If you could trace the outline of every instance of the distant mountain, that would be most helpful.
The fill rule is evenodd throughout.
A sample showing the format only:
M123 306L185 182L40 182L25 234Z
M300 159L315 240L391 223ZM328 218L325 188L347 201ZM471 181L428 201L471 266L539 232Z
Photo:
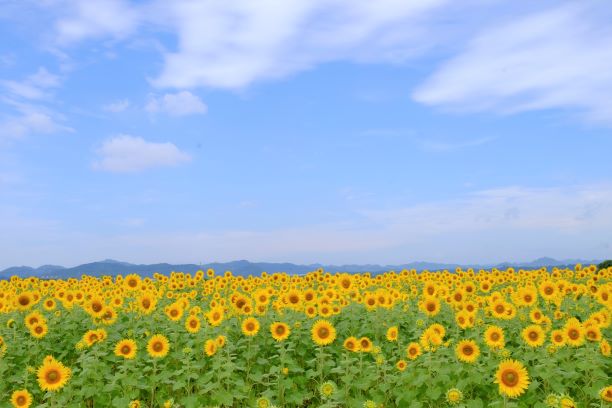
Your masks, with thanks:
M69 268L53 265L46 265L36 268L26 266L10 267L0 272L0 279L7 279L13 276L27 277L31 276L48 279L55 278L65 279L70 278L78 278L84 275L100 276L136 273L142 276L151 276L155 273L168 274L174 271L191 273L212 268L219 274L229 270L235 275L245 276L252 275L259 275L264 271L269 273L284 272L291 274L304 274L321 267L329 273L342 272L354 273L363 272L379 273L391 270L399 271L403 269L430 270L453 270L458 267L466 268L471 267L477 269L489 269L493 268L504 269L509 267L531 269L543 267L566 266L572 266L578 263L585 265L598 264L601 260L590 260L570 259L561 261L551 258L543 257L530 262L516 263L505 262L500 264L488 265L468 265L422 262L415 262L398 265L382 265L374 264L326 265L316 264L304 265L289 263L276 263L254 262L242 260L223 263L193 264L170 264L166 263L152 264L133 264L109 259L85 264Z

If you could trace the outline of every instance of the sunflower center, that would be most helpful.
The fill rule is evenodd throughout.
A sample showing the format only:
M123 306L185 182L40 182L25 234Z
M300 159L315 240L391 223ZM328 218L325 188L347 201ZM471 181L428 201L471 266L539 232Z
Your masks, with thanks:
M537 332L533 331L530 331L528 337L532 340L537 340L538 338L539 337Z
M427 309L429 312L433 312L435 309L435 304L433 303L428 303L427 305Z
M276 327L276 334L279 335L283 335L285 332L285 327L281 325L280 325Z
M96 302L97 303L93 303L92 308L92 309L94 312L98 312L102 310L102 305Z
M36 334L41 334L43 331L43 327L41 326L36 326L35 330Z
M495 309L496 312L499 313L503 313L505 309L503 305L497 305Z
M250 322L248 323L247 323L246 327L247 331L253 331L254 329L254 324Z
M146 309L148 309L150 307L151 303L149 299L144 299L142 302L142 306Z
M411 348L409 351L410 356L411 355L415 355L417 352L415 348Z
M517 385L519 380L519 377L517 372L513 369L507 369L502 372L501 378L504 385L511 387Z
M330 333L329 331L326 327L322 327L318 329L318 336L323 339L328 338Z
M152 347L154 351L159 352L161 352L163 349L163 344L160 342L155 342Z
M545 288L545 292L548 296L549 295L553 293L553 291L552 287L549 287Z
M194 320L191 320L190 323L190 327L195 328L197 327L197 322L194 318Z
M130 346L126 345L124 345L121 349L121 353L125 355L129 354L131 350Z
M490 336L491 340L496 341L498 341L500 337L498 333L497 332L493 332Z
M19 395L16 399L17 405L20 406L24 406L26 404L26 400L25 396L21 395Z
M579 334L578 330L574 329L570 329L572 330L569 330L568 335L572 340L574 340L578 339L579 335Z
M45 379L46 377L47 382L51 384L57 383L60 379L60 374L57 370L53 369L47 373Z
M29 298L26 296L23 296L19 297L18 301L21 306L27 306L30 302Z
M474 352L473 346L467 345L463 347L463 353L468 356L471 356Z

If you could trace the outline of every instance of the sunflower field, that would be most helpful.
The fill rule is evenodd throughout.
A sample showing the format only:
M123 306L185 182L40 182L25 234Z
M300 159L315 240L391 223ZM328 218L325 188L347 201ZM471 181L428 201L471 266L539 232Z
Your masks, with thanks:
M14 277L0 282L0 407L331 407L612 407L612 363L610 341L612 333L612 269L577 265L573 269L416 271L392 271L382 274L330 274L319 269L301 277L279 273L245 277L215 274L213 270L146 277L136 275L58 280Z

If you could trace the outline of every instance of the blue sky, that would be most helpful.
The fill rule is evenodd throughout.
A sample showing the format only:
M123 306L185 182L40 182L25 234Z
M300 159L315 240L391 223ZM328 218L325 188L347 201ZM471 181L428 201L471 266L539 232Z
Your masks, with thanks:
M137 262L199 262L236 260L344 263L399 263L420 260L472 263L528 260L542 256L596 259L612 255L612 49L611 6L605 1L566 2L548 1L510 5L500 1L372 1L321 0L204 2L182 1L7 1L0 11L0 234L0 268L13 265L76 264L106 258Z

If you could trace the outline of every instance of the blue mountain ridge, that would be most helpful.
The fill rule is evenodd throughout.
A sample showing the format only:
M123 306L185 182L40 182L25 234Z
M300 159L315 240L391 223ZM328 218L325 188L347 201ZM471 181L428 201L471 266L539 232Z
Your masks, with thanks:
M506 262L498 264L476 265L448 263L416 262L394 265L363 264L333 265L311 264L307 265L287 263L253 262L242 260L221 263L217 262L202 264L171 264L167 263L147 264L135 264L108 259L84 264L73 267L67 267L52 265L46 265L36 268L27 266L11 267L0 272L0 279L7 279L12 276L27 277L31 276L47 279L57 279L78 278L84 275L98 276L136 273L142 276L152 276L155 272L167 275L174 271L188 273L193 273L211 268L219 274L229 270L235 275L245 276L252 275L259 275L264 271L270 273L281 272L302 275L317 269L321 268L330 273L340 272L357 273L363 272L380 273L392 270L397 271L404 269L421 271L426 270L453 270L458 267L464 268L487 269L495 268L504 269L509 267L531 269L543 267L554 267L573 266L578 263L585 265L596 264L601 260L591 260L569 259L560 261L552 258L543 257L530 262Z

